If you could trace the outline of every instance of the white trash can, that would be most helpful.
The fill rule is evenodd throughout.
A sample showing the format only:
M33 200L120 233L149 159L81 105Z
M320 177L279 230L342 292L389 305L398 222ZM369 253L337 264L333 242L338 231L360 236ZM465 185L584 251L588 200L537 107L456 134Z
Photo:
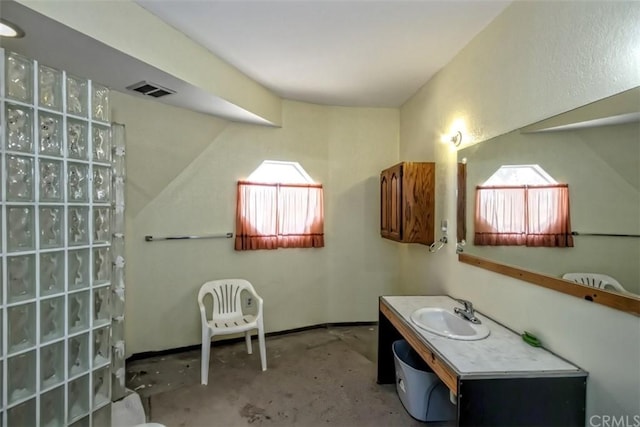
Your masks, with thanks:
M447 421L456 419L456 406L449 400L449 391L446 386L404 339L393 342L393 348L396 377L396 390L403 405L411 416L421 421Z

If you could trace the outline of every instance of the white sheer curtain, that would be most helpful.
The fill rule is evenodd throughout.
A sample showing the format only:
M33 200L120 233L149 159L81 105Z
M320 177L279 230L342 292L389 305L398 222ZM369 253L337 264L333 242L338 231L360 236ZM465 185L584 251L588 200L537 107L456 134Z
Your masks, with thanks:
M324 223L323 198L323 189L321 185L311 184L272 184L245 182L238 182L236 214L236 231L235 250L246 250L290 248L324 247L323 227Z
M569 190L566 184L535 186L480 186L476 188L476 200L474 224L474 245L515 245L561 247L573 247L570 223L569 196Z

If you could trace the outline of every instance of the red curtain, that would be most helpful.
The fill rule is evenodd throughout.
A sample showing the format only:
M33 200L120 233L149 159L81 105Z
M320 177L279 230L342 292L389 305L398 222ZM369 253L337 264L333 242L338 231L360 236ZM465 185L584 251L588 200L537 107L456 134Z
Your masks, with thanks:
M255 183L240 181L237 186L236 227L235 250L275 249L280 248L299 248L324 247L324 233L323 189L322 185L310 184L275 184Z
M477 186L476 193L474 245L517 245L555 247L573 247L573 239L571 234L569 200L569 190L566 184L539 186Z

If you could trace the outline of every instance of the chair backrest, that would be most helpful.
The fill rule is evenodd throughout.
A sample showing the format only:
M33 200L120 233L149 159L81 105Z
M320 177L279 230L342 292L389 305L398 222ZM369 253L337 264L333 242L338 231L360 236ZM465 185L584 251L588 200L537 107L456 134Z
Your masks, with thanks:
M211 319L222 319L235 317L242 314L241 294L243 290L248 290L253 294L255 294L253 287L247 280L241 279L221 279L207 282L202 285L199 291L198 298L198 303L203 311L204 309L204 300L207 295L211 295L213 301Z
M625 293L627 292L621 284L615 279L607 275L595 273L567 273L562 276L563 279L570 280L577 283L605 290L615 290L619 292Z

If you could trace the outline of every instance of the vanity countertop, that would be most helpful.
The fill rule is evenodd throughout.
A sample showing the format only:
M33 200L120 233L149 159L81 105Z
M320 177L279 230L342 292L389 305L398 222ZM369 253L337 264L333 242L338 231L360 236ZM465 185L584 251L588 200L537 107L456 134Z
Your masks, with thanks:
M474 341L463 341L451 339L430 333L419 328L411 322L410 316L413 311L425 307L439 307L451 310L461 304L447 296L384 296L380 299L401 318L416 334L420 339L431 347L462 377L491 375L496 376L552 376L556 375L571 376L586 376L587 372L542 348L533 347L525 343L519 335L476 311L476 315L490 330L490 335L486 338Z

